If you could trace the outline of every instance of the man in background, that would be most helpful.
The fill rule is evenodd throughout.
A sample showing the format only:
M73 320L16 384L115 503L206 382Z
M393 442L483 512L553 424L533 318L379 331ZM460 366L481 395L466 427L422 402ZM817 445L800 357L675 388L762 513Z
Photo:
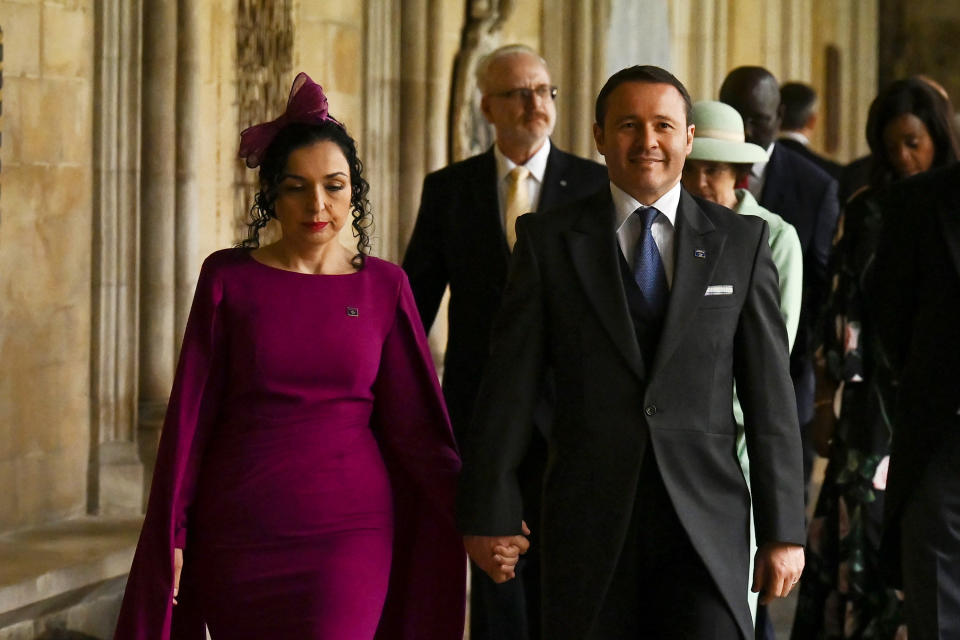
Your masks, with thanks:
M819 112L819 101L814 88L804 83L792 82L783 85L780 90L781 103L783 107L783 115L778 142L802 155L819 166L833 178L839 180L842 169L841 165L810 150L810 139L818 122Z
M439 170L425 177L417 221L403 262L426 330L433 325L445 289L450 286L449 335L443 370L443 388L457 442L464 445L489 347L490 330L506 282L508 263L516 237L514 227L517 216L531 211L551 209L590 194L606 184L607 174L604 166L561 151L549 140L556 121L556 93L545 62L534 50L520 44L496 49L478 64L477 75L483 115L495 128L495 144L488 151ZM539 584L538 539L541 480L546 459L544 433L551 419L549 382L542 383L530 448L520 473L526 508L523 516L534 532L530 551L521 559L515 579L498 585L474 565L471 580L471 640L522 640L539 637Z
M746 140L767 150L768 161L753 164L746 186L763 207L779 215L796 229L802 247L804 280L800 322L790 362L803 448L803 477L805 496L816 454L810 436L810 427L814 414L814 380L813 353L819 342L817 319L828 292L827 267L839 212L836 180L813 162L775 140L784 115L778 81L767 69L745 65L730 72L721 86L719 98L739 111L744 122ZM757 638L772 639L774 630L763 606L757 611Z

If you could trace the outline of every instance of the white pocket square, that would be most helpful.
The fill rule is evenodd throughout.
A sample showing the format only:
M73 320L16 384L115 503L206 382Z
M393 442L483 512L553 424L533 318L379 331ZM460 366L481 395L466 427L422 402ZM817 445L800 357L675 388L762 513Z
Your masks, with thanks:
M727 295L732 295L734 291L733 285L711 285L708 286L704 295L706 296Z

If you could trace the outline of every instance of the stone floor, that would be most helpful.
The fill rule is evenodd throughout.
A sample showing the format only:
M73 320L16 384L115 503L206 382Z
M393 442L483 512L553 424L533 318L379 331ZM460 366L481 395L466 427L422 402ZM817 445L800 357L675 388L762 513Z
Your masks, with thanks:
M96 638L111 638L126 574L129 570L141 522L140 518L123 519L85 517L0 536L0 640L16 640L40 637L53 631L77 631Z
M84 632L95 638L110 638L141 522L140 518L118 519L87 517L0 536L0 640L32 639L52 630L67 629ZM770 609L778 640L788 640L796 605L796 592L789 597L775 602ZM810 505L815 504L826 461L818 460L814 469Z
M775 638L778 640L785 640L789 639L796 607L797 603L797 591L795 590L786 598L778 601L772 604L769 609L775 632Z

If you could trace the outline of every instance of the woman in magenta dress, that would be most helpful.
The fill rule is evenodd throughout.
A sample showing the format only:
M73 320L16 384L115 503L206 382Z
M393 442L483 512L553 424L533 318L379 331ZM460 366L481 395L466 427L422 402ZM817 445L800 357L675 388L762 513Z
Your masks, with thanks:
M277 120L248 129L241 136L241 155L251 167L260 166L260 183L250 235L244 247L214 252L202 266L167 412L147 512L118 623L116 638L203 638L203 622L215 639L387 639L459 640L463 633L465 556L452 514L459 462L426 341L405 275L394 265L367 255L366 190L354 143L341 124L328 115L322 89L302 73L295 80L286 112ZM260 248L257 232L272 218L279 220L281 239ZM349 223L359 239L356 252L338 242L338 231Z

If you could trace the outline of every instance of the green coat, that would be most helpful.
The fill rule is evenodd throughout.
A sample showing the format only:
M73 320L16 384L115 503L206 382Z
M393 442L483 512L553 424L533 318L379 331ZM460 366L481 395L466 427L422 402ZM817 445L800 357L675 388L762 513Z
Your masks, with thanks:
M765 219L769 228L769 244L774 262L779 274L780 310L787 329L788 345L792 349L798 328L801 308L803 265L802 249L796 230L778 215L760 206L752 194L747 189L736 189L738 203L734 211L744 215L751 215ZM737 424L743 426L743 414L735 391L734 398L734 413ZM744 442L742 437L738 443L738 450L742 463L747 464ZM749 481L748 466L745 466L745 474Z
M780 310L786 326L789 346L792 350L798 327L801 307L803 264L802 248L796 230L780 216L759 205L753 195L747 189L736 189L736 194L738 201L735 211L740 214L757 216L765 220L769 228L769 244L774 262L779 272ZM739 429L737 444L737 452L743 472L749 487L750 479L750 467L743 430L743 415L735 388L733 402L734 415ZM749 593L747 598L752 613L755 617L757 594ZM751 525L751 546L755 552L754 531ZM753 569L752 552L750 570L752 583L752 573Z

